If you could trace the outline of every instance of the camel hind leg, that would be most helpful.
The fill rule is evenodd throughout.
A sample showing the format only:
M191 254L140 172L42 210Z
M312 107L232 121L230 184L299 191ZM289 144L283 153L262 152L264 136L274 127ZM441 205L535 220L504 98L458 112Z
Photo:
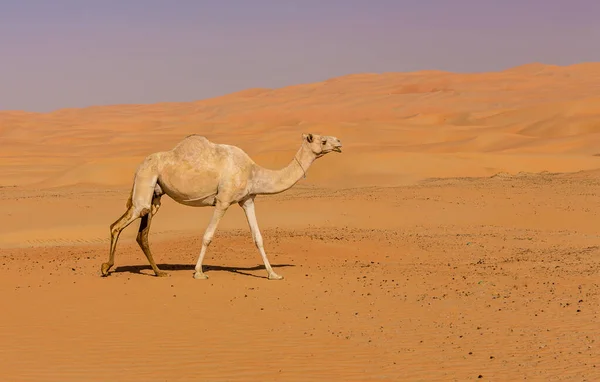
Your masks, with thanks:
M139 213L136 214L133 205L127 209L127 210L121 217L110 226L111 236L111 240L109 256L108 262L102 264L101 273L102 271L102 276L108 276L108 273L114 265L114 258L116 247L117 242L121 232L125 228L135 220L139 217Z
M152 207L151 212L142 217L137 237L137 241L142 250L147 258L156 276L161 277L168 276L167 272L160 270L156 264L153 258L149 245L148 237L151 223L153 217L157 212L160 207L160 196L156 196L156 192L152 202Z
M157 176L143 176L144 174L137 173L130 197L127 203L127 211L110 226L111 238L109 257L108 261L102 264L101 271L103 276L108 276L110 270L114 265L114 258L117 242L122 230L128 226L139 217L144 217L150 214L153 209L152 203L154 196Z

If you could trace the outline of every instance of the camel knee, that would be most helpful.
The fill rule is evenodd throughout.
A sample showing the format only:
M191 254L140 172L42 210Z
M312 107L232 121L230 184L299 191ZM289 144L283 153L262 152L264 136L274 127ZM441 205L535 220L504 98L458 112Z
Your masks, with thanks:
M110 225L110 232L112 237L114 237L119 234L121 230L119 226L118 221Z
M213 235L211 234L205 234L203 238L202 244L207 247L211 244L213 237Z
M140 217L140 213L139 209L130 208L116 221L110 225L110 231L112 236L114 237L119 235L121 231L137 218ZM151 211L148 207L146 211Z
M127 225L139 218L143 218L150 214L152 210L152 206L149 204L145 204L141 205L138 203L139 204L134 204L133 208L131 210L131 214L129 215L129 219L127 219Z

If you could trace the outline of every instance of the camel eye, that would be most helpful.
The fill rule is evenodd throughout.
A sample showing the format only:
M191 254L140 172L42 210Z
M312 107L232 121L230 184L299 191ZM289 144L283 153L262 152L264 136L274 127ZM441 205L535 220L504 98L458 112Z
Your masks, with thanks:
M323 142L322 140L322 145L325 145L326 144L326 140L324 140Z

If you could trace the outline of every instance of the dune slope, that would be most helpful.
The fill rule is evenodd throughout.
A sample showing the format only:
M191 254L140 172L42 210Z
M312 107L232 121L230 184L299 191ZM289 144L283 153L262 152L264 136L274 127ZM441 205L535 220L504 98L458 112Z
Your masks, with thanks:
M574 170L597 168L600 137L600 63L588 63L564 67L532 64L499 72L466 74L431 71L407 73L359 74L330 79L323 82L273 89L250 89L221 97L194 102L144 105L119 105L57 110L49 113L0 112L0 185L33 185L47 187L77 184L126 185L137 163L150 152L168 149L189 133L203 134L215 141L239 145L264 166L276 168L288 162L298 146L301 133L307 131L339 136L345 144L345 155L327 158L327 163L311 169L311 182L340 185L375 184L395 185L430 176L489 175L498 172Z

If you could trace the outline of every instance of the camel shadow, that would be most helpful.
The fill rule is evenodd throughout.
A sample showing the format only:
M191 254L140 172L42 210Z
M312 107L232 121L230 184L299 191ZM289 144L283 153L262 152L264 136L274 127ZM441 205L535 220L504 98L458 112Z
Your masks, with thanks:
M259 265L252 267L230 267L214 265L203 265L203 271L206 273L213 271L222 271L260 278L267 278L267 276L261 276L246 272L249 271L265 270L264 265ZM155 277L150 265L132 265L130 266L118 266L111 272L118 273L124 273L126 272ZM195 270L195 264L156 264L162 271L181 271L186 270L191 271ZM271 264L272 268L289 267L293 267L296 265L290 264ZM148 271L151 273L141 272L143 271Z

